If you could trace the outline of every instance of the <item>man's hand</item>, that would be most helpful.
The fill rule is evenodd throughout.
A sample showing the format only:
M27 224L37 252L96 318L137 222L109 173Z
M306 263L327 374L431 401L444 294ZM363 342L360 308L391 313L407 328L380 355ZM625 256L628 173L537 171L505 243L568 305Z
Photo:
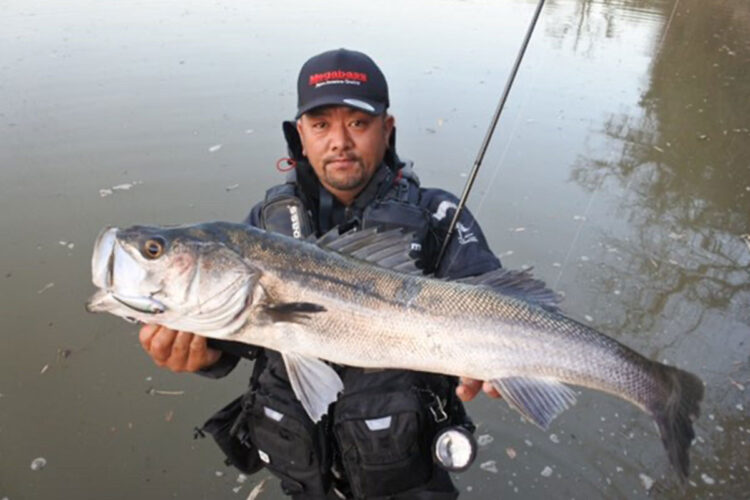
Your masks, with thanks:
M481 388L488 396L494 398L500 398L501 396L499 392L492 387L491 382L461 377L459 386L456 389L456 393L460 400L464 402L472 401Z
M195 372L215 364L221 356L221 351L207 347L207 338L192 333L172 330L161 325L147 324L139 330L139 340L143 348L158 366L166 368L174 372Z

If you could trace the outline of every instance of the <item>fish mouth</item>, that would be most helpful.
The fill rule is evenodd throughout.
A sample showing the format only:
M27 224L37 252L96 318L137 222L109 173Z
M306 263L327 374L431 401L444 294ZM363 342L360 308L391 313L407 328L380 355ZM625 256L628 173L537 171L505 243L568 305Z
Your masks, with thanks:
M114 250L119 230L118 228L107 226L99 233L94 246L94 254L92 260L92 281L94 285L101 289L108 289L112 284L112 280L114 260Z
M110 295L118 302L133 310L141 313L154 315L162 313L166 311L166 306L152 297L140 297L124 296L113 293Z

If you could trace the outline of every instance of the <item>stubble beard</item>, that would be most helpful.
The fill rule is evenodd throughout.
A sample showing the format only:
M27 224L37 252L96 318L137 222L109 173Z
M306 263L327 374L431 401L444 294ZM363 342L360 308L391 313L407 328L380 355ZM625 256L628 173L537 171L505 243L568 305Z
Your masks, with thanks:
M324 168L325 180L328 185L335 189L342 191L347 191L356 189L362 187L366 181L365 176L365 169L360 159L354 159L355 165L351 171L347 172L328 171L327 164Z

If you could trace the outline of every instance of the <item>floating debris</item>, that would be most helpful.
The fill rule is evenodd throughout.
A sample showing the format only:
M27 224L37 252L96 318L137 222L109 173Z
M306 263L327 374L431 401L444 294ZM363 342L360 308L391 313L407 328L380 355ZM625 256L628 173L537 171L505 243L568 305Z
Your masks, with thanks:
M745 243L748 248L749 251L750 249L750 234L745 234L741 235L741 238ZM750 187L749 185L746 189L746 190L750 191Z
M541 471L541 475L544 477L549 477L552 475L553 471L554 470L550 467L549 466L545 466L543 470Z
M477 442L479 446L485 446L493 442L494 441L494 437L488 434L483 434L479 436L478 435Z
M591 322L593 321L593 317L589 315L585 315L584 317L586 321Z
M134 181L129 183L124 183L113 186L109 188L103 188L99 189L99 193L100 197L107 197L111 195L116 191L127 191L137 185L143 184L143 181Z
M532 447L533 445L532 441L531 441L527 439L523 441L528 447Z
M554 434L550 434L549 438L552 443L559 444L560 442L559 438L556 434L552 433Z
M712 485L715 484L715 480L712 477L705 473L703 473L702 475L701 473L701 478L704 483L708 485Z
M649 492L652 488L654 484L654 479L647 475L643 473L639 473L639 477L646 491Z
M562 264L559 262L553 262L552 265L553 267L558 268L562 267Z
M441 128L444 123L444 119L440 118L438 118L437 122L437 126Z
M661 153L665 152L663 151L665 150L661 148L655 145L654 144L653 149Z
M435 129L431 128L425 128L426 131L431 134L435 134L437 131Z
M239 492L242 488L242 485L238 486L235 487L231 489L235 494Z
M264 487L267 480L267 478L264 478L251 490L249 496L248 494L247 500L254 500L258 497L260 493L264 491Z
M45 364L40 371L40 375L44 374L49 368L49 364Z
M42 457L38 457L33 459L30 465L31 470L34 471L38 471L42 469L47 465L47 460Z
M74 247L75 246L74 243L65 241L64 240L60 240L58 243L62 246L67 247L67 248L72 250Z
M507 250L509 251L504 252L497 257L499 257L503 258L514 254L514 251L512 250Z
M586 221L586 216L580 215L574 215L573 218L573 220L580 221Z
M218 470L216 471L215 472L215 476L218 477L223 477L225 473L222 471Z
M52 282L45 284L41 289L40 288L37 292L37 294L41 294L43 293L54 286L54 283Z
M185 394L185 390L168 391L170 390L159 390L151 387L146 390L147 395L155 395L176 396L180 396Z
M490 461L483 462L479 467L483 470L494 474L498 473L498 470L497 465L495 460L488 460Z
M744 406L740 403L739 403L736 405L736 409L740 411L744 411Z
M588 256L582 255L580 258L581 261L586 262L590 260L590 258Z
M240 185L238 184L233 184L228 186L224 189L228 192L237 189Z
M173 420L174 416L174 412L173 410L169 410L165 415L165 422L170 422Z
M514 448L509 447L505 449L507 456L511 459L515 459L517 455L517 453Z
M526 228L524 227L518 227L513 229L514 232L522 232L526 230Z
M252 129L246 129L245 132L246 134L250 134L254 133L254 130Z
M244 484L248 478L249 477L245 474L241 473L237 476L236 482L240 484Z
M213 153L221 149L222 148L222 144L217 144L210 147L209 147L208 151L211 153Z

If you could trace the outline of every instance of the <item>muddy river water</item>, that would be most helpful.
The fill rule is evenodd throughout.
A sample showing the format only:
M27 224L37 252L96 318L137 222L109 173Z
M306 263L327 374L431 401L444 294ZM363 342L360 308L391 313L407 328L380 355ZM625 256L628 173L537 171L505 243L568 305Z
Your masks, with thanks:
M87 315L82 306L92 290L89 265L93 240L104 225L162 224L241 219L267 188L283 178L273 166L286 153L279 123L294 116L296 71L309 55L340 46L368 51L389 78L400 155L414 160L423 184L460 192L536 4L525 0L420 0L373 2L231 1L125 2L11 0L0 2L0 478L0 499L245 498L269 473L245 477L223 465L218 451L209 440L193 440L192 429L246 387L250 363L220 381L168 373L154 366L138 346L135 327L113 317ZM545 432L523 421L504 403L481 397L469 404L481 444L475 466L455 479L463 498L749 498L750 487L750 2L731 0L548 0L468 204L506 267L534 266L536 274L565 295L564 311L652 357L693 371L706 382L706 399L697 425L689 484L678 485L650 418L621 400L588 391ZM268 479L258 498L283 498L276 479Z

